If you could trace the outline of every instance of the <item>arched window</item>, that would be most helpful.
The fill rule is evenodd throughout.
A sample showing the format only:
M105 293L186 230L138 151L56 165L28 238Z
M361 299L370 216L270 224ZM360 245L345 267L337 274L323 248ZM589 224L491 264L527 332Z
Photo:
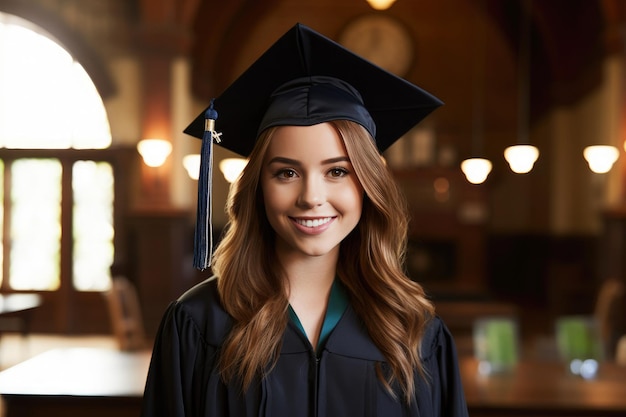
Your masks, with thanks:
M110 268L113 262L114 248L113 202L114 198L114 177L111 162L97 158L97 153L80 151L106 148L111 145L111 134L104 105L92 81L81 65L49 34L34 24L15 16L0 12L0 200L1 244L0 257L0 288L15 290L55 291L69 284L77 291L106 290L110 283Z

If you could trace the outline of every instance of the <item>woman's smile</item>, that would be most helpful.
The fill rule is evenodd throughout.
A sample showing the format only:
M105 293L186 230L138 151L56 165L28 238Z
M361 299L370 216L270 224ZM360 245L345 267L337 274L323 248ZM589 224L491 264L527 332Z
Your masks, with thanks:
M308 218L291 218L294 222L298 229L306 233L315 234L321 233L328 228L335 217L331 216L332 217Z

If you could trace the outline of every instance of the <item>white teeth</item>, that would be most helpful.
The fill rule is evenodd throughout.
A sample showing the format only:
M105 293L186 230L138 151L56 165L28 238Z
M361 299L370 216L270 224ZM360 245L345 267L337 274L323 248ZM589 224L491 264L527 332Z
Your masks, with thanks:
M326 218L310 220L311 219L307 220L296 219L297 223L306 227L317 227L324 224L328 223L331 219L331 216Z

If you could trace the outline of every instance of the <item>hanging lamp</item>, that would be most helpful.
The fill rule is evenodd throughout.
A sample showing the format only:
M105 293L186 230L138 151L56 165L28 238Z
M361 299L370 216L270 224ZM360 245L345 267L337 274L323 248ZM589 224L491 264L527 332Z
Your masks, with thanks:
M396 1L394 0L367 0L368 3L373 9L378 10L385 10L389 8Z
M518 61L518 98L519 102L518 109L518 133L517 144L506 148L504 152L504 156L513 172L521 174L530 172L539 156L539 149L529 143L529 114L530 76L530 50L531 40L530 23L532 3L531 0L526 0L522 4L520 23L520 49Z
M164 164L167 158L172 151L172 145L168 140L162 139L143 139L137 143L137 149L143 160L146 165L152 167L159 167Z
M583 151L583 155L592 171L596 173L606 173L610 171L613 165L617 160L619 156L619 151L615 146L605 145L593 145L586 147Z
M486 71L485 67L486 55L486 26L480 20L481 14L476 11L475 22L476 43L478 50L474 57L474 81L473 104L472 108L473 112L472 135L472 156L466 159L461 162L461 168L467 180L473 184L480 184L485 181L492 169L492 164L490 160L481 156L484 134L484 102L485 80ZM485 10L481 7L480 12ZM481 2L480 7L484 4Z

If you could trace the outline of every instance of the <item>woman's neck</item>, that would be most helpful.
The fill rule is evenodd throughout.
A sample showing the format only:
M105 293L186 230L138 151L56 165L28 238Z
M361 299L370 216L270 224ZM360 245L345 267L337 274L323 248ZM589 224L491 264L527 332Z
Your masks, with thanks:
M288 294L290 289L295 289L302 287L311 289L316 287L329 288L335 276L339 254L339 246L324 255L316 256L306 255L299 251L290 249L278 244L276 250L277 259L288 282Z
M338 252L318 257L307 257L279 255L279 260L287 277L287 292L290 305L297 315L311 344L315 347L318 341L327 308L330 292L336 273L338 254Z

